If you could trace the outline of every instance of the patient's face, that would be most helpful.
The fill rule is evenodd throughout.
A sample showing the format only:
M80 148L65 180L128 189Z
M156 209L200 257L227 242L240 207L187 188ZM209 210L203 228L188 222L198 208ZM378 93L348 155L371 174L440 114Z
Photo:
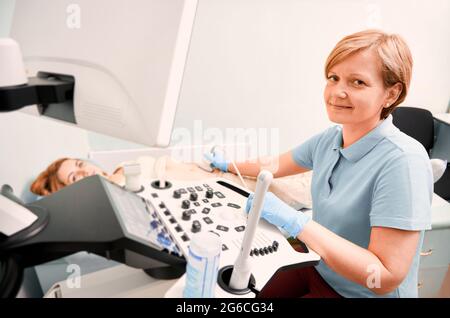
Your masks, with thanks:
M82 160L76 159L69 159L64 161L60 167L57 174L59 180L66 185L69 185L82 179L89 176L96 175L100 175L108 178L108 174L103 171L98 167L88 162Z

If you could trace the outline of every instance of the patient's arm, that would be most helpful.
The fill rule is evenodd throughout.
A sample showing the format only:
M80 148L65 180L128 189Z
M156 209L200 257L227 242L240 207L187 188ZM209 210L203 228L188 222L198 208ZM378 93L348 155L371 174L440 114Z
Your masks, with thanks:
M309 171L307 168L300 166L293 160L291 150L277 157L267 158L259 158L254 160L238 163L236 165L242 175L254 177L258 175L261 170L269 170L273 174L275 178L287 176L302 173ZM230 163L228 166L228 171L235 174L237 173L233 165Z

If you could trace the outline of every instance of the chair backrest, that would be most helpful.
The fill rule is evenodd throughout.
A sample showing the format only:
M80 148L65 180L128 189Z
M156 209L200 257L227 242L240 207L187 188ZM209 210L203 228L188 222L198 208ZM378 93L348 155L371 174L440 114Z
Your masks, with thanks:
M428 153L430 153L430 149L433 147L434 139L434 123L433 116L431 112L425 109L418 108L412 107L405 107L397 107L392 114L393 118L393 124L397 127L403 132L408 135L417 140L424 146Z
M410 107L397 107L392 114L393 116L393 124L401 130L401 131L419 141L425 148L430 155L430 150L433 146L434 142L434 121L432 113L425 109ZM434 185L434 192L446 200L450 200L450 162L444 174Z
M447 163L447 168L444 173L442 177L434 184L434 192L446 200L450 200L450 163Z

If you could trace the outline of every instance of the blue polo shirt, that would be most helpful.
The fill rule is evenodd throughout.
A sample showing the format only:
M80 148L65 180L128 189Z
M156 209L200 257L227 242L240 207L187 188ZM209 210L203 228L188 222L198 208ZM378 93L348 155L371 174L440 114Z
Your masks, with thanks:
M433 189L433 183L431 165L425 149L419 142L403 133L393 125L391 115L375 128L348 148L342 149L342 127L334 126L308 140L292 150L293 159L299 165L313 170L312 182L313 220L342 237L364 248L368 248L372 226L385 227L421 232L420 239L411 267L406 277L396 290L382 297L417 297L417 286L419 258L423 240L424 230L431 229L431 204ZM364 286L359 285L341 276L328 267L323 261L316 268L320 274L336 292L345 297L380 297Z

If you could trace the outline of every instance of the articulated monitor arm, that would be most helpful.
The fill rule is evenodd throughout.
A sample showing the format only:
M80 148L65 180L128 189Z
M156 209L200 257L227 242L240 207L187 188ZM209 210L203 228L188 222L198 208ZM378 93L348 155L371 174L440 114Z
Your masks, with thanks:
M27 84L9 87L0 87L0 112L6 112L18 110L26 106L33 105L45 105L64 102L69 100L73 100L74 80L67 79L67 77L63 79L40 72L37 77L33 77L29 78Z
M0 42L0 112L5 112L14 111L30 105L46 105L58 103L62 103L73 100L74 84L74 77L59 74L51 74L44 72L38 72L37 77L33 77L27 78L20 48L18 44L14 40L7 38L2 38Z

